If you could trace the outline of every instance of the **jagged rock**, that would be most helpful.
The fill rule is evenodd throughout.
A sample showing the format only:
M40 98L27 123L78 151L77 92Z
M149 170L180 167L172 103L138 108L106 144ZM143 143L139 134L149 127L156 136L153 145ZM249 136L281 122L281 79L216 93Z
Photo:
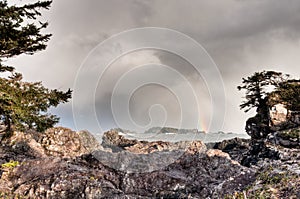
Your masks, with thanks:
M85 148L86 153L90 153L96 150L103 149L99 142L90 132L86 131L80 131L76 132L79 135L80 141L80 142L83 148Z
M100 145L96 139L87 131L82 131L76 132L71 130L67 128L59 127L55 127L57 128L52 128L47 130L42 136L40 142L44 150L47 155L51 155L65 157L73 157L92 152L94 150L100 149Z
M171 198L186 197L188 193L193 199L201 196L217 198L221 197L225 194L241 190L248 184L254 180L254 171L237 164L232 164L231 160L218 153L211 157L205 153L195 153L197 154L186 153L171 164L153 172L133 173L129 173L116 170L109 167L103 164L93 155L89 154L74 158L47 157L30 160L26 160L10 172L5 182L2 177L0 181L0 191L10 192L11 195L35 198L125 198Z
M264 159L274 160L278 160L279 158L279 154L277 148L272 147L267 144L265 140L251 140L250 147L249 151L247 153L245 157L244 155L244 159L241 160L241 164L245 166L249 167L252 165L257 165L259 160Z
M250 149L250 139L234 138L235 139L228 140L224 140L224 141L211 144L209 144L211 148L216 149L222 150L224 152L229 154L232 159L237 161L241 163L241 161L249 154L247 154Z
M268 137L268 141L269 140L275 144L278 144L284 147L291 148L300 148L300 129L298 128L295 128L291 129L285 130L277 132L276 132Z
M225 153L220 150L216 149L209 149L206 153L208 157L212 157L217 156L223 157L229 159L231 159L228 153Z
M255 198L259 195L265 198L299 198L300 196L300 154L300 149L294 148L287 148L273 143L266 139L263 146L260 142L260 145L264 147L260 153L257 149L257 154L252 156L252 158L256 160L250 166L257 171L256 180L248 186L247 190L242 194L246 194L248 198ZM248 157L251 157L251 152ZM241 193L237 195L241 195Z
M126 150L113 153L105 151L99 150L93 152L93 156L105 165L117 170L123 171L127 173L139 173L150 172L154 171L159 170L171 164L177 160L183 155L185 151L181 150L167 151L158 151L144 154L140 154L132 153Z
M76 132L66 128L58 127L48 129L45 133L41 133L33 131L23 132L13 132L13 135L2 143L11 146L11 150L9 151L19 154L24 153L28 156L39 157L52 156L69 157L73 157L81 155L87 153L91 153L92 151L102 149L100 144L90 133L86 131L82 131Z
M114 130L110 130L112 131L105 132L102 138L102 146L106 148L110 148L115 152L119 151L124 150L125 147L129 147L136 144L140 143L140 141L127 139L124 136L120 135L119 135L118 131Z
M93 150L98 147L96 140L91 145L87 145L91 139L87 132L76 133L63 128L55 128L43 135L32 133L14 135L8 144L3 144L0 148L0 161L1 165L11 160L20 161L16 165L6 168L1 167L0 191L1 197L14 198L22 197L29 198L91 198L95 199L100 198L229 198L237 193L244 193L255 198L255 192L262 190L262 194L274 190L273 195L279 198L299 197L300 181L300 149L284 147L273 143L268 140L252 140L236 139L225 141L215 144L215 149L207 149L202 141L172 143L164 142L144 142L128 140L112 132L104 143L111 147L119 147L120 151L110 152L101 148ZM75 145L80 150L71 153L69 148L65 148L59 143L62 139L77 144L78 139L81 146ZM237 153L240 148L250 161L248 168L236 161L244 162ZM66 150L66 154L54 150L50 153L45 153L45 150L53 149ZM89 150L94 152L81 155L75 155ZM49 145L53 144L55 146L44 149L45 142ZM290 131L287 135L295 135ZM61 131L67 131L65 135Z
M130 152L138 154L145 154L152 153L158 151L168 150L171 147L172 143L166 142L158 141L156 142L139 142L135 144L128 147L125 147L124 149Z
M155 141L151 142L145 141L141 141L128 139L118 133L118 131L112 130L111 131L105 132L102 139L102 146L105 147L111 148L113 152L119 152L123 150L138 154L146 154L155 152L160 151L166 151L181 150L188 151L192 153L196 152L197 151L202 151L206 150L206 145L201 141L183 141L172 143L173 142Z
M232 164L231 160L226 157L220 156L217 154L210 156L204 153L200 153L198 154L186 154L173 163L163 169L149 173L134 173L125 175L123 182L121 186L124 191L128 193L135 193L138 195L143 195L148 197L161 198L187 198L188 196L191 198L207 197L214 198L220 198L227 193L231 193L235 190L242 190L246 185L254 180L254 172L250 169L245 168L238 164Z
M110 170L97 161L93 160L91 156L83 156L73 160L69 159L51 158L49 157L41 159L26 161L11 172L9 177L11 184L6 187L13 191L13 194L26 197L35 198L106 198L115 194L113 193L122 193L122 191L118 189L118 184L120 184L118 172Z
M2 146L3 144L2 150L4 150L6 155L5 159L9 159L10 156L14 156L15 153L16 154L23 154L25 159L25 157L41 157L46 156L44 150L44 149L39 141L40 141L42 134L34 131L28 131L27 133L21 132L16 132L13 132L11 137L7 139L2 141ZM20 157L20 155L15 155L15 156ZM10 147L5 147L5 146L9 146ZM10 150L5 150L8 149Z
M300 148L300 141L299 143L300 135L300 129L298 128L291 129L280 131L274 133L270 133L266 139L258 139L254 140L246 139L236 138L229 140L225 140L221 142L215 143L207 143L208 148L219 149L229 154L232 159L236 161L245 166L257 165L259 161L267 159L276 160L280 159L280 153L279 146L290 148Z
M172 163L182 156L184 153L188 153L192 154L199 153L206 151L206 145L201 141L183 141L174 143L168 142L158 141L152 142L133 140L126 139L123 135L119 135L118 131L112 130L104 133L102 145L111 149L113 153L101 150L96 151L93 153L101 162L114 168L120 170L132 173L133 172L149 172L157 170L162 168Z
M300 129L299 127L297 128L289 129L280 131L273 133L270 134L266 139L256 140L251 140L250 147L250 148L247 155L243 161L242 159L242 164L248 166L252 164L256 165L258 161L267 159L276 160L282 159L282 157L286 156L286 155L282 156L282 151L287 150L289 150L284 148L299 149L300 147ZM288 159L292 158L287 155L287 159ZM290 150L291 152L294 150ZM292 152L291 154L288 155L292 155Z
M206 145L201 141L193 141L191 142L187 141L175 142L175 143L159 141L149 142L143 141L145 142L140 142L129 147L125 147L124 149L130 152L140 154L146 154L155 152L160 151L169 151L180 150L192 153L204 151L206 150Z

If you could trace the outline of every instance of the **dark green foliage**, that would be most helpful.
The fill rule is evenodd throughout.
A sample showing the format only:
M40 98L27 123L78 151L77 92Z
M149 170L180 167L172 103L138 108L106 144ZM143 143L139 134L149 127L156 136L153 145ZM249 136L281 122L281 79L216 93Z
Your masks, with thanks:
M56 116L52 115L46 113L49 107L54 106L56 107L59 103L63 102L67 102L71 96L71 92L69 89L66 93L56 90L50 90L42 86L41 82L30 83L26 82L22 82L21 76L15 76L9 79L0 78L0 89L1 97L0 95L1 104L0 113L3 120L9 125L8 123L14 124L15 129L21 130L25 130L25 128L31 129L35 129L41 131L53 126L54 124L58 122L58 118Z
M269 102L271 106L277 103L281 103L285 105L285 107L289 110L296 111L300 111L300 80L288 80L288 81L280 83L276 89L275 90L275 91L270 94L270 98Z
M288 75L284 75L280 72L270 71L264 71L260 72L256 72L251 76L242 79L242 85L237 87L239 91L240 90L245 90L246 92L245 99L240 106L241 109L245 109L245 112L247 112L253 108L258 108L266 106L266 100L263 98L267 97L268 92L267 90L270 86L274 86L277 87L280 83L285 81L288 77Z
M41 15L40 10L43 9L47 9L50 7L51 1L39 1L35 3L28 4L21 6L8 5L6 1L0 1L0 72L5 72L10 74L10 76L2 77L0 79L0 122L7 128L3 129L8 132L12 129L17 130L34 129L39 131L43 131L57 123L59 118L54 115L47 114L47 110L51 107L55 107L62 103L67 102L71 96L71 90L64 92L56 90L57 89L51 90L46 88L39 82L24 82L20 73L15 72L14 67L3 64L8 58L11 58L21 54L32 54L46 48L46 43L52 34L42 34L41 30L47 27L48 24L43 22L37 21L37 17Z
M48 23L36 22L37 17L41 15L39 9L47 9L50 7L51 1L45 1L41 2L39 1L35 3L22 6L8 6L7 1L1 1L0 4L0 72L7 71L13 71L13 67L3 65L2 60L25 53L26 54L32 54L35 52L46 49L46 42L50 39L51 34L41 34L40 31L47 27Z

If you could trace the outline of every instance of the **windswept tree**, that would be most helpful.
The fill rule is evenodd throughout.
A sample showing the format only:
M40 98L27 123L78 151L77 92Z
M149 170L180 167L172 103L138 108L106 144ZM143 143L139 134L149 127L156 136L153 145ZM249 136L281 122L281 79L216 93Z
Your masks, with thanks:
M282 72L268 71L264 71L260 72L256 72L252 75L246 78L243 78L242 85L238 86L238 90L245 90L245 99L240 106L240 108L247 112L253 108L256 108L257 113L255 117L249 118L246 123L246 131L251 137L256 138L265 137L270 131L269 125L270 121L268 99L269 94L283 82L287 81L289 76L281 73Z
M287 80L289 76L290 75L282 74L281 72L269 71L264 71L260 72L255 72L253 75L246 78L242 78L242 85L238 86L238 90L245 90L245 99L240 106L240 108L247 112L253 108L257 109L262 108L266 106L266 98L270 91L271 90L279 86L279 84Z
M10 5L5 0L0 2L0 71L2 74L0 80L0 121L3 128L2 131L8 133L12 130L17 130L34 129L39 131L43 131L58 122L59 117L47 113L48 108L55 107L61 103L67 102L71 96L71 90L64 92L56 89L52 90L45 88L41 82L28 82L22 81L22 74L16 72L14 67L5 64L7 60L22 54L26 54L31 55L46 48L46 44L52 34L44 34L40 32L47 27L48 23L38 21L42 9L49 9L52 1L40 1L28 4L22 6Z

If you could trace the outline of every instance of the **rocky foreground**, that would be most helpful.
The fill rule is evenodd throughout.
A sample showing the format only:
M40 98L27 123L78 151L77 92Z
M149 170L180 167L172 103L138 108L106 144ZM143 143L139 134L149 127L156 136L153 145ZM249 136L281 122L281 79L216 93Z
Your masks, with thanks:
M43 134L32 132L17 132L9 139L3 140L0 149L0 162L1 166L0 193L0 198L112 198L300 198L300 128L277 132L264 140L249 140L236 138L218 143L205 144L200 141L171 143L167 142L149 142L134 140L128 140L113 130L105 133L102 144L98 143L94 137L86 131L75 132L62 127L50 129Z

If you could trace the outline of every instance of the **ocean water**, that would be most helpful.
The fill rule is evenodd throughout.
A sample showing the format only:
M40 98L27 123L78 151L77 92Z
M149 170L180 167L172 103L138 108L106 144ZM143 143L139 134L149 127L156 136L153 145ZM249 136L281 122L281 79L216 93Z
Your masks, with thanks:
M191 132L185 133L134 133L130 132L130 133L119 132L119 134L124 136L126 138L130 139L134 139L148 141L166 141L170 142L187 141L201 140L205 143L218 142L225 140L231 139L236 137L249 139L251 137L246 134L226 133L221 132L213 133L201 133L203 132L195 133Z

